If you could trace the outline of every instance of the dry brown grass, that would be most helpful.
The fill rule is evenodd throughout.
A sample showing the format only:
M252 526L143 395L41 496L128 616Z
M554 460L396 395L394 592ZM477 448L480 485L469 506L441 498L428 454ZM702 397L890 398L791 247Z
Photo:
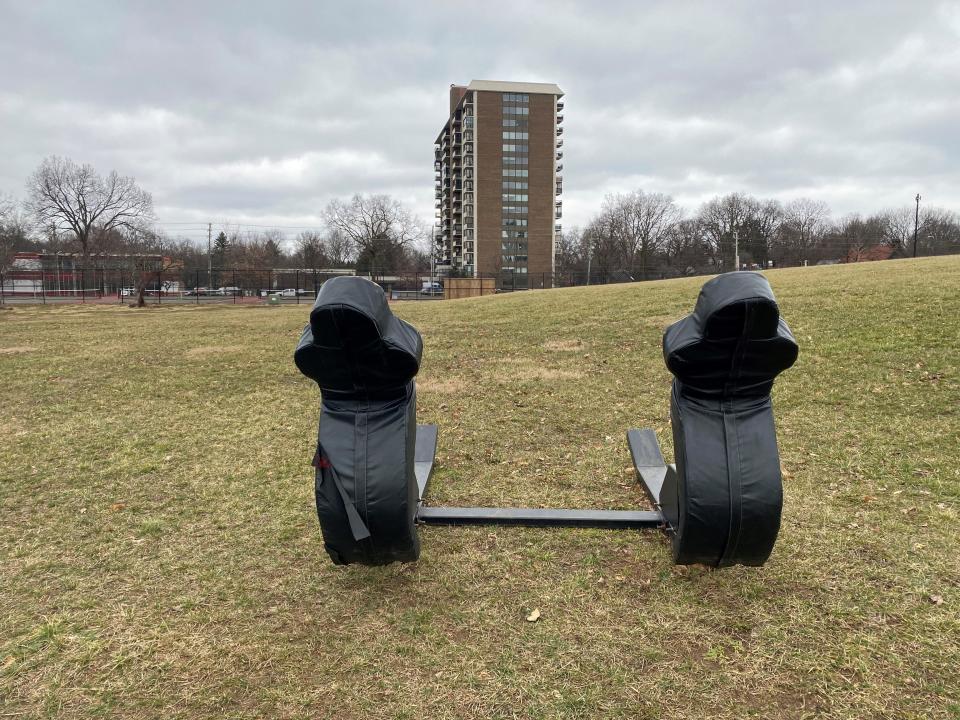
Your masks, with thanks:
M421 561L387 568L334 568L323 553L313 506L310 460L316 431L318 389L296 372L290 356L309 308L180 308L161 313L115 308L18 308L0 315L0 336L7 345L44 351L0 355L0 712L14 717L449 718L950 718L960 713L955 667L960 666L960 372L960 257L770 272L769 277L801 345L800 359L774 389L787 501L780 541L765 568L714 570L671 567L665 539L653 533L507 528L423 528ZM425 336L419 418L440 425L439 463L430 500L438 503L641 507L643 494L627 473L626 428L654 426L669 458L668 376L659 351L663 324L690 311L702 278L393 306ZM187 358L192 348L241 348Z
M188 357L203 357L211 355L232 354L239 354L244 351L244 347L240 345L232 345L228 346L204 346L187 349L184 354Z

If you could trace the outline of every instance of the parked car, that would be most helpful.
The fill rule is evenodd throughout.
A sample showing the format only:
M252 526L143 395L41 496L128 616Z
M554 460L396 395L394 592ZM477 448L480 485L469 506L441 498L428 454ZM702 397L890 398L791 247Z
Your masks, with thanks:
M239 296L243 294L243 290L241 288L233 286L225 286L227 287L222 287L217 290L217 295L234 296Z
M422 281L421 294L432 295L443 295L443 287L440 282Z
M296 289L288 288L289 289L278 290L271 292L269 296L278 297L296 297L298 293Z

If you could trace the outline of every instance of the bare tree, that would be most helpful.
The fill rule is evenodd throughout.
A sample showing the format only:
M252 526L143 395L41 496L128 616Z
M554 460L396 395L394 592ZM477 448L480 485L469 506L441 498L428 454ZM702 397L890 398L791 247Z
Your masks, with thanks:
M182 269L182 262L173 259L167 255L173 245L167 238L151 231L132 230L126 234L127 265L133 279L136 299L132 307L146 307L145 297L146 285L155 278L157 283L157 293L163 293L163 274L174 269Z
M324 212L325 219L332 230L339 231L348 238L357 250L357 266L374 270L393 269L405 260L403 250L423 240L425 236L423 224L398 201L386 195L364 195L356 194L348 203L335 199L330 202Z
M305 231L300 233L294 241L296 258L301 267L315 271L328 263L327 259L323 239L320 233L315 231Z
M351 240L344 232L337 228L332 228L323 239L323 247L331 266L336 268L343 267L350 265L355 258L355 253Z
M91 242L96 234L117 230L143 230L145 225L153 216L152 196L138 186L132 177L121 176L113 171L105 177L99 176L91 165L78 165L69 159L52 156L45 159L28 181L28 205L39 226L51 231L73 233L85 262L89 255Z
M919 252L924 255L936 255L960 252L960 217L954 212L942 208L932 207L927 207L921 210L918 237Z
M701 221L697 218L690 218L678 221L671 226L662 248L662 252L667 266L673 273L686 274L694 272L697 266L703 259L704 231Z
M883 229L883 242L902 251L912 247L915 219L915 212L913 207L902 207L895 210L888 210L881 213Z
M747 214L742 227L742 231L738 238L738 249L741 256L741 262L752 262L762 266L766 266L770 249L778 234L783 220L783 208L777 200L757 200L753 198L747 198L746 203Z
M585 269L586 257L586 248L584 242L584 237L579 228L575 226L557 234L556 238L555 259L555 272L560 275L576 272L581 272Z
M641 279L646 279L649 265L653 255L659 251L666 239L672 225L680 219L681 211L675 204L671 196L660 193L644 193L641 189L625 194L609 195L605 198L602 213L609 213L618 236L621 254L625 268L631 276L635 276L637 260L639 259Z
M820 241L826 229L830 212L826 202L801 198L789 202L785 205L783 219L777 240L782 256L786 259L799 263L810 260L812 251Z
M734 233L739 234L749 216L751 198L740 193L733 193L709 201L702 206L698 214L704 233L705 247L714 265L732 268L734 252Z
M616 217L608 213L601 213L586 226L583 233L584 243L587 253L588 266L590 269L589 276L599 272L602 278L609 278L610 274L617 268L620 256L620 243L621 231Z
M28 249L33 244L29 237L30 230L28 221L18 204L12 197L0 195L0 274L4 273L12 261L13 256L18 252Z

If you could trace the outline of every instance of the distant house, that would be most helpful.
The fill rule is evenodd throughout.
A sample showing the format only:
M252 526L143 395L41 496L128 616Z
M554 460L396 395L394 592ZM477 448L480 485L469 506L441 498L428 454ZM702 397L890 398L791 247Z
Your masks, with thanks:
M899 247L891 245L879 245L851 248L848 253L844 261L849 263L856 262L887 260L905 257L905 255Z

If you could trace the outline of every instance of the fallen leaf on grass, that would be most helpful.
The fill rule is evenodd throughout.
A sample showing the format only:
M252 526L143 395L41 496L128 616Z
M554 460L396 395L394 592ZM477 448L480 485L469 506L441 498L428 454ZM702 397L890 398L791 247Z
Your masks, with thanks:
M110 509L111 511L116 512L122 510L126 507L125 503L119 502L111 504Z
M535 608L526 618L526 622L535 622L539 620L541 616L540 610Z
M6 669L13 665L15 661L15 657L12 655L8 655L3 662L2 669Z
M942 596L938 595L930 595L929 600L934 606L939 606L944 604L944 600Z

